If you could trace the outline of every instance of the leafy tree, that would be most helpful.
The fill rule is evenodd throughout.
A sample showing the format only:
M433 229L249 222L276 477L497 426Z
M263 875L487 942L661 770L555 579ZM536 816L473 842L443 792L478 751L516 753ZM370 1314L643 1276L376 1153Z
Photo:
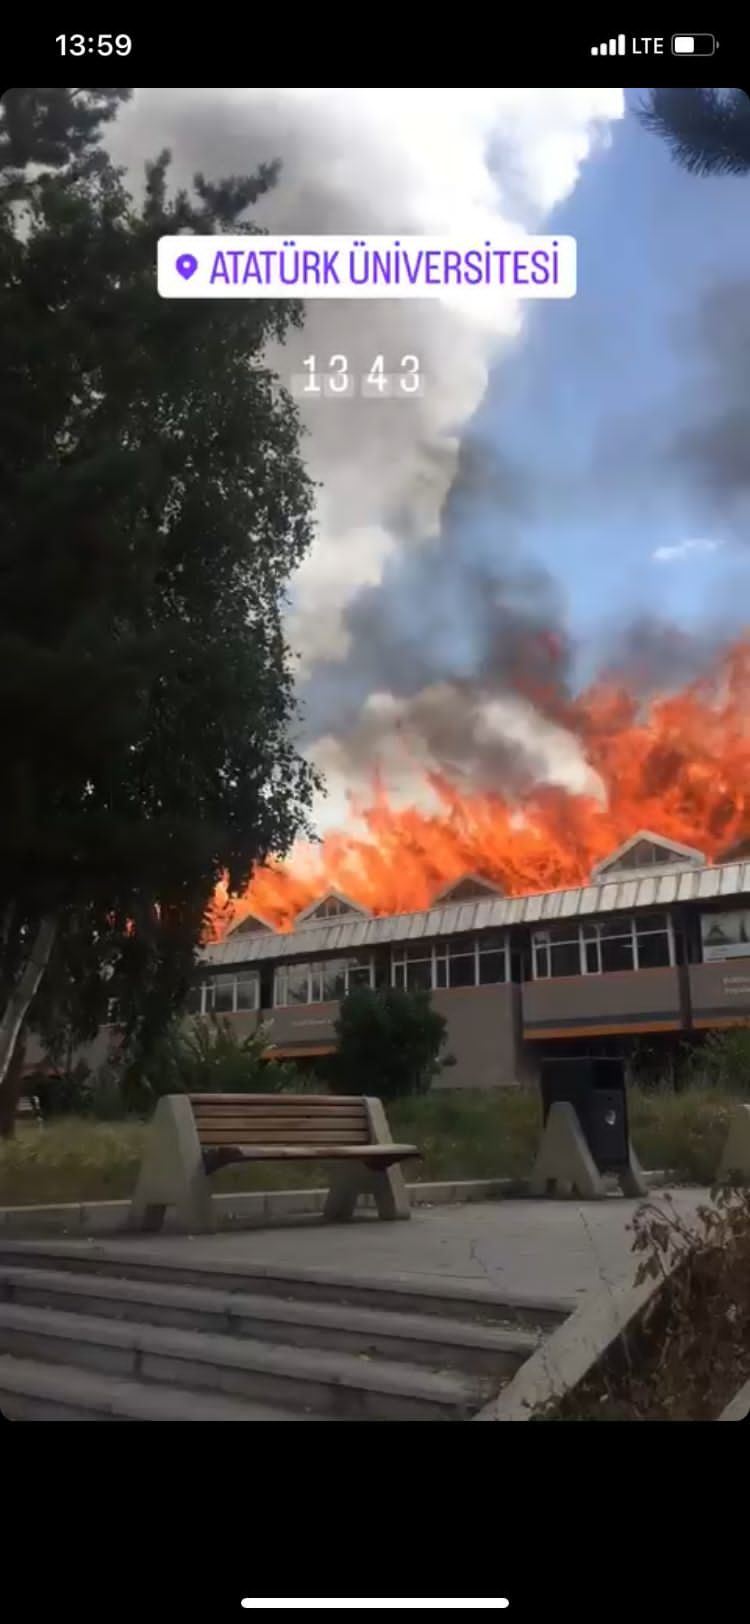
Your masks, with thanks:
M156 242L162 234L252 231L246 213L275 180L276 166L214 184L197 175L192 193L168 194L168 153L148 166L144 199L138 206L93 137L114 108L117 92L25 92L2 106L0 194L0 712L3 718L3 794L0 803L0 1133L12 1133L19 1082L17 1042L50 973L60 995L72 942L87 990L75 1016L84 1027L110 976L131 1044L146 1055L184 998L216 884L223 875L236 892L269 853L283 854L305 824L316 777L295 751L293 674L281 620L288 580L310 545L313 491L299 456L299 422L293 403L262 364L266 345L301 319L288 301L209 302L161 300L155 286Z
M432 1008L429 992L407 992L392 987L379 991L357 987L342 1001L336 1025L337 1050L330 1067L331 1084L336 1092L371 1095L387 1100L426 1092L437 1074L453 1060L439 1058L446 1039L447 1025L445 1018Z
M689 171L699 175L731 174L743 175L750 171L750 98L741 90L722 91L712 88L663 88L651 89L640 115L643 124L666 140L677 162Z
M8 89L3 94L0 115L0 170L6 174L16 171L20 178L30 164L58 169L85 155L99 138L102 125L114 117L120 105L131 97L128 89L72 89L57 87L48 89Z

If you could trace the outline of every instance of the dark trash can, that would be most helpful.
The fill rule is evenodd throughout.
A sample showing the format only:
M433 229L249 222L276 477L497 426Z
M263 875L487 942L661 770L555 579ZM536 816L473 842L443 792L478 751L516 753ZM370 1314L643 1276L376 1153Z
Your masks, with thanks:
M567 1057L544 1059L541 1064L541 1084L544 1124L552 1104L561 1101L573 1104L594 1161L600 1173L619 1173L628 1168L630 1160L629 1133L624 1061L620 1058Z

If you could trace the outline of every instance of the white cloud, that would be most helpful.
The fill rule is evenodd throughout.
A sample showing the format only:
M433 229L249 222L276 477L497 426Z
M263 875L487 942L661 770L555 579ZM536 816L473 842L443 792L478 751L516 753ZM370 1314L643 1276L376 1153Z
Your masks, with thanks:
M672 545L665 545L657 547L651 554L652 560L661 563L679 562L697 554L706 554L716 552L723 546L723 542L709 539L697 538L688 540Z

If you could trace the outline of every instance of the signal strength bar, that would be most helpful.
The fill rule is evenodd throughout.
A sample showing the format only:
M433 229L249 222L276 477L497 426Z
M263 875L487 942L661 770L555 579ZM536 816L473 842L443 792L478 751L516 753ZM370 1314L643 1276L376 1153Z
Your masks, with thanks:
M619 35L592 47L590 53L593 56L624 56L626 53L626 35L621 33Z

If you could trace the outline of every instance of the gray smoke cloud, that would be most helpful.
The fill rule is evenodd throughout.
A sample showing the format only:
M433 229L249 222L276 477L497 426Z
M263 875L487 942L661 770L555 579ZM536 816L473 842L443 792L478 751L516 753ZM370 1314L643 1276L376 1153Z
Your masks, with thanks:
M551 674L565 682L567 653L561 629L562 608L554 582L524 562L516 530L531 497L527 480L465 433L486 389L490 369L518 342L523 326L521 309L513 302L319 302L308 303L304 330L268 358L287 383L312 353L323 371L334 354L346 354L351 372L366 373L380 354L388 371L398 371L404 354L418 355L425 388L419 400L304 400L305 455L312 477L320 482L317 542L297 576L287 631L299 654L307 746L329 778L328 822L345 814L345 791L369 777L376 758L400 795L419 794L423 767L450 765L487 776L538 773L578 787L587 774L577 746L534 696ZM252 212L257 224L277 232L445 232L480 241L505 229L543 229L546 216L572 192L584 163L625 109L620 90L138 90L108 138L113 155L135 178L146 160L166 145L173 151L173 184L187 184L198 169L212 179L281 159L281 182Z

